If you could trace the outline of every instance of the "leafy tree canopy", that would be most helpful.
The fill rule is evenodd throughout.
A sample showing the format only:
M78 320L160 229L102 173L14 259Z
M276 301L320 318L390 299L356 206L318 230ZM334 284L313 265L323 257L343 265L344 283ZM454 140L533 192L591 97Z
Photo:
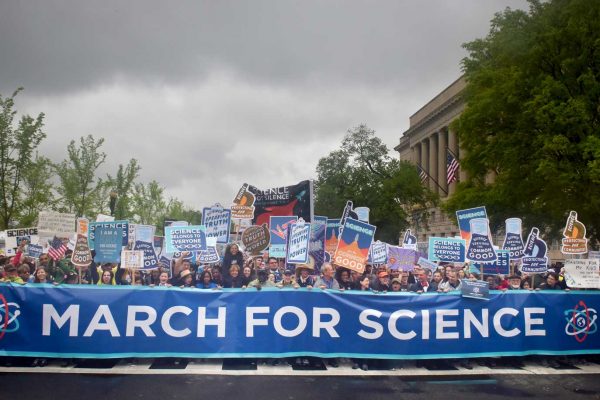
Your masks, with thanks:
M494 226L502 225L505 218L518 216L523 218L527 226L539 226L557 236L571 209L578 211L579 219L588 227L588 236L599 239L600 220L600 2L581 0L556 0L545 2L531 0L529 12L508 9L496 15L486 38L473 41L464 45L469 54L461 63L468 84L463 96L468 106L453 125L466 152L461 158L461 165L470 175L468 181L460 183L455 194L446 204L447 211L452 213L457 209L486 204ZM491 173L497 174L493 183L485 177Z

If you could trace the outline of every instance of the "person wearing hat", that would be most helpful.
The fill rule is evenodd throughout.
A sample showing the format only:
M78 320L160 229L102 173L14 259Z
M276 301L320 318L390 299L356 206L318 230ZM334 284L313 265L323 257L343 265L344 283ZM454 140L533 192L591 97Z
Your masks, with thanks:
M295 287L302 287L310 289L314 286L314 280L311 275L311 271L306 264L300 264L296 266L296 274Z
M192 273L189 269L185 269L183 270L182 270L179 276L180 287L182 288L193 287L193 277Z
M285 270L282 276L282 280L281 281L277 283L277 287L281 288L290 287L294 287L295 283L292 277L292 273L291 270Z
M400 278L393 278L391 282L391 291L394 292L400 292L402 287L402 283Z
M18 270L16 266L12 264L7 264L4 269L5 275L4 281L7 282L14 283L23 284L25 283L19 275Z
M372 290L375 291L385 292L390 290L390 279L389 274L386 270L382 270L377 273L377 279L373 281L372 285L371 286Z
M263 287L274 287L275 283L268 279L269 277L269 273L267 269L259 269L257 272L257 278L249 283L247 287L253 287L259 290Z
M521 282L521 277L517 275L512 275L508 277L508 279L509 285L507 289L510 290L521 290L521 286L522 280Z

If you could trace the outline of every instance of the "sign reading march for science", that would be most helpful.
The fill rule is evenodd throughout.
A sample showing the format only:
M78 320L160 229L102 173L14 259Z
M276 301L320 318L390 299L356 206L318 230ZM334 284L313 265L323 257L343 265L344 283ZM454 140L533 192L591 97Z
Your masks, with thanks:
M429 242L428 257L430 261L459 262L465 262L466 244L465 240L461 239L448 238L430 237Z
M173 288L125 287L33 284L24 286L0 283L0 301L12 317L0 340L0 356L19 356L85 358L162 357L224 358L229 357L287 357L296 356L390 358L404 359L523 355L528 354L557 354L600 353L600 337L596 323L600 293L577 291L550 294L541 292L490 292L488 301L465 298L457 294L374 294L351 291L337 292L296 289L287 290L264 288L260 291L231 289L218 291L184 290Z

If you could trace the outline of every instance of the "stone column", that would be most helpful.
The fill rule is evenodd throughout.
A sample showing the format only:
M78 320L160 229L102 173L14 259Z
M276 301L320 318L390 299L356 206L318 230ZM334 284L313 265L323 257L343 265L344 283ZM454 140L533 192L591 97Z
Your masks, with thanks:
M437 134L435 133L429 136L429 164L428 171L430 175L433 179L430 178L429 187L433 192L438 193L439 189L436 183L438 180L438 161L437 138Z
M455 156L458 156L458 144L456 134L453 130L448 130L448 148L453 152ZM452 182L448 187L449 196L450 195L454 194L454 193L456 189L456 182ZM462 170L461 166L458 171Z
M438 182L442 189L440 189L439 194L442 197L446 197L448 189L447 181L446 164L447 131L443 129L438 132Z
M426 172L428 167L429 151L429 144L427 140L425 139L420 142L421 151L420 152L420 165Z

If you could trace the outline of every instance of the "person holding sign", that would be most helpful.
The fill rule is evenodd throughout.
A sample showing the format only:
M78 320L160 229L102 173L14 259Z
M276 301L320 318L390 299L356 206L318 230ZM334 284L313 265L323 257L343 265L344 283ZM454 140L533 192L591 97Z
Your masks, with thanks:
M544 282L535 290L563 290L563 289L560 285L558 279L558 275L554 272L548 272L545 282ZM567 287L565 290L569 290Z

